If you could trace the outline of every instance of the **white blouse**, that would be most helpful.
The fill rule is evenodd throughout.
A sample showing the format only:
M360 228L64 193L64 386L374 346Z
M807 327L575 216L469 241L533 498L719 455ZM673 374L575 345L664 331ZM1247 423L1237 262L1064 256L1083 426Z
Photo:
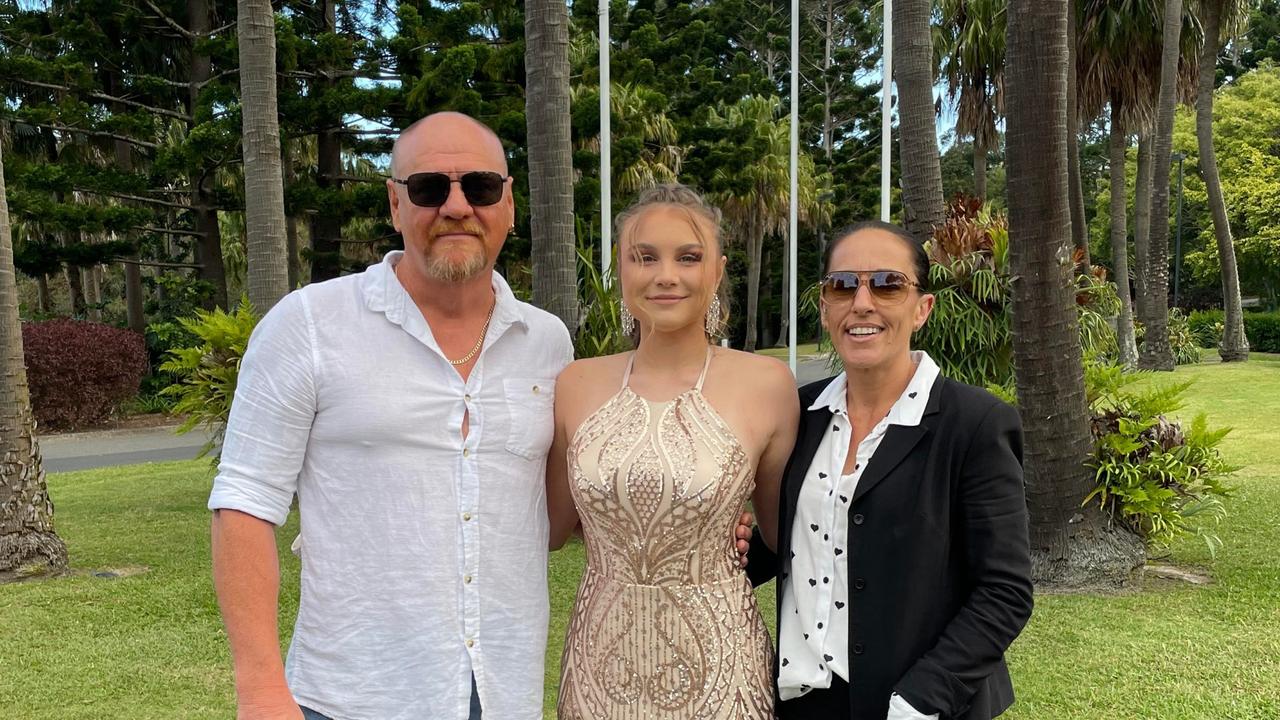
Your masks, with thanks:
M779 641L779 692L782 700L792 700L816 688L831 688L833 673L851 683L848 656L848 573L846 549L849 504L863 472L890 425L918 426L940 369L926 353L917 350L911 354L917 368L907 387L885 416L858 445L854 467L849 474L842 474L847 457L851 427L846 404L847 376L843 373L835 377L807 410L829 409L833 417L808 469L798 499L791 539L792 554L785 561ZM911 708L899 695L892 698L889 719L928 718Z

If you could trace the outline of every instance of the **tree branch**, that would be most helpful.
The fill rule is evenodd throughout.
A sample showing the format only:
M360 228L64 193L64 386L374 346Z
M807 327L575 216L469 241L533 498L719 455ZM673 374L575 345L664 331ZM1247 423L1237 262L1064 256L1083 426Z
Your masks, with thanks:
M190 116L182 113L152 106L123 98L117 97L94 91L90 91L84 94L92 98L139 108L157 114L170 117L192 123L194 119ZM20 78L13 78L18 82L30 86L73 93L80 92L70 87L46 83Z
M104 191L91 188L75 187L75 191L126 200L175 208L183 210L194 210L195 208L189 205L167 201L119 193Z
M118 140L149 149L159 149L159 144L144 141L133 138L104 131L98 131L59 125L40 123L29 120L19 120L19 122L37 127L112 139Z
M116 262L133 265L152 267L184 268L197 269L204 268L203 264L187 263L179 263L152 261L146 261L120 257L110 259L112 262Z
M189 230L159 227L143 226L133 226L133 230L161 233L166 234L199 237L204 237L205 233Z
M171 18L153 3L149 0L144 0L145 4L163 21L183 37L189 40L193 41L197 39L197 35L186 28L182 25Z

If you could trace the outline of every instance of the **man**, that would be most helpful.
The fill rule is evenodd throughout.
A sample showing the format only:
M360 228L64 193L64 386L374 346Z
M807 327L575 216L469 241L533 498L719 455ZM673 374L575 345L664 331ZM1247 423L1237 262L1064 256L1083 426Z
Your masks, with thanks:
M487 127L462 114L440 112L406 129L396 142L387 186L392 219L406 246L363 273L307 287L286 297L261 322L246 353L211 499L214 579L232 651L240 718L479 718L521 719L541 717L547 624L545 466L552 430L554 378L573 358L569 334L556 317L517 300L493 265L515 220L512 190L502 143ZM287 668L281 662L276 622L279 575L273 527L284 522L296 491L301 515L301 601Z

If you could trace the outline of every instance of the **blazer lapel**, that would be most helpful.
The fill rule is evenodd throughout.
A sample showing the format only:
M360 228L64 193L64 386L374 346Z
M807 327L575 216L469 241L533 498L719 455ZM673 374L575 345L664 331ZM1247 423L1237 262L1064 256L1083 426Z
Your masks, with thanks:
M938 412L940 399L944 378L940 374L931 388L929 398L920 424L913 426L893 425L889 427L858 482L850 506L884 480L907 456L929 432L931 423L931 416Z
M784 505L785 511L779 531L789 533L794 517L799 494L809 467L831 419L831 413L826 407L813 410L806 409L802 417L796 445L793 451L784 481Z

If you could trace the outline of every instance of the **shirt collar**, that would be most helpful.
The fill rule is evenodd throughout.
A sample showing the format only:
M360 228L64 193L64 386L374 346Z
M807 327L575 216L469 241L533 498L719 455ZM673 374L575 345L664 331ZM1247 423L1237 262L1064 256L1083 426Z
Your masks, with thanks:
M940 372L938 366L925 351L912 351L910 355L912 360L917 366L911 380L889 411L885 420L889 424L912 426L919 424L926 408L932 387ZM841 371L818 396L808 409L812 411L826 409L835 414L847 415L847 374Z
M364 284L364 296L366 305L371 311L383 313L393 322L404 327L407 318L413 323L415 316L420 319L420 313L407 314L407 309L413 306L413 301L395 274L395 268L405 254L403 250L395 250L387 253L381 262L366 269L366 280ZM491 284L495 294L496 304L490 326L500 331L511 325L518 324L528 330L528 321L525 316L523 303L518 300L502 275L495 270L491 274Z

